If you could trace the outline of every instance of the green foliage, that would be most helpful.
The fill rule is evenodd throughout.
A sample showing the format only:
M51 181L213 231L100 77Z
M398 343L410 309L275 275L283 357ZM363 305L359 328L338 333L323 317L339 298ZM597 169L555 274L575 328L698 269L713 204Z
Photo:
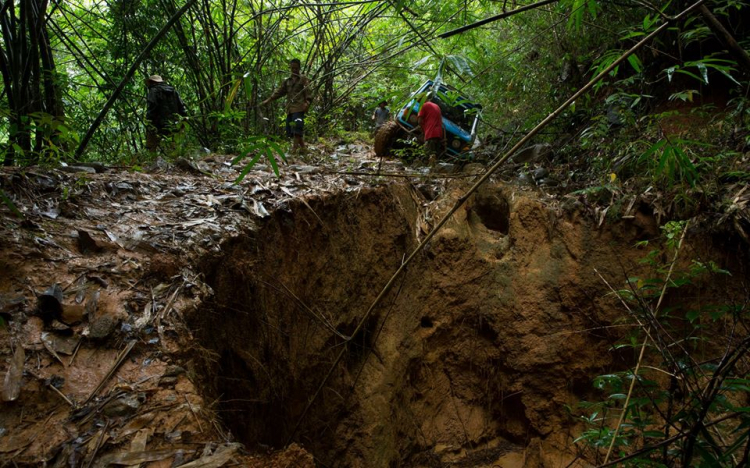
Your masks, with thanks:
M10 210L16 217L23 219L24 217L23 213L21 213L12 201L7 195L4 190L0 189L0 198L3 202Z
M671 83L675 73L686 75L696 80L705 84L709 84L709 71L713 70L718 72L739 86L742 85L731 75L736 72L736 62L732 60L713 57L709 55L699 60L685 62L681 65L675 65L666 69L664 72Z
M279 144L274 139L267 137L256 136L247 139L240 155L233 159L232 165L237 164L250 156L250 162L243 167L234 183L239 183L263 156L266 157L274 172L278 178L280 174L278 164L277 157L286 163L286 158L284 153Z
M693 102L695 97L701 94L696 90L690 89L685 90L674 93L669 96L669 101L679 100L685 102Z
M686 152L689 145L697 143L679 139L671 139L665 138L658 141L641 154L638 161L646 165L655 178L662 178L670 187L676 183L683 183L694 186L698 178L696 167L688 156Z
M560 2L564 8L568 8L571 12L568 22L568 27L576 31L582 30L584 17L588 15L592 20L596 19L602 8L597 0L565 0Z
M634 360L638 360L646 339L649 344L637 375L630 369L612 371L594 378L593 387L601 399L581 402L574 416L585 424L575 443L590 450L590 459L600 463L613 441L615 450L609 461L631 454L635 454L618 466L735 466L747 442L750 423L750 408L745 397L750 385L745 372L737 363L748 355L750 339L736 336L731 332L724 336L718 335L726 325L748 319L746 305L734 303L730 297L712 297L714 303L701 303L697 308L693 296L699 296L704 284L716 283L717 277L730 275L713 260L693 259L678 266L671 264L680 248L687 222L669 222L663 228L663 247L649 250L641 262L651 268L651 276L627 278L626 287L616 293L628 304L629 320L635 326L613 346L613 350L632 350ZM661 302L665 294L671 298L667 307ZM715 422L727 415L734 415L719 424ZM651 243L643 240L638 246L649 247Z
M107 161L128 160L143 147L144 76L157 72L178 88L191 113L190 129L182 135L186 146L206 146L213 150L236 152L246 138L256 135L282 135L283 104L274 104L265 116L256 107L288 74L288 58L297 57L303 60L303 72L312 79L316 101L308 116L310 135L356 131L368 125L368 113L379 99L402 103L413 88L428 78L444 79L485 105L482 116L493 129L518 128L521 133L531 127L592 76L607 67L636 40L654 30L664 20L660 14L643 5L606 5L599 0L562 0L557 6L527 11L444 40L431 40L436 33L505 11L504 2L414 2L332 3L313 7L284 0L269 3L208 0L187 13L145 59L139 77L126 85L122 96L95 135L86 158ZM17 116L9 109L7 93L2 97L0 133L9 138L4 154L18 154L27 162L65 160L71 147L85 131L130 64L175 10L175 4L153 0L91 4L75 0L54 6L48 17L57 68L46 75L56 91L40 108L31 109L29 115ZM652 52L629 56L627 64L614 70L608 81L618 80L619 93L649 96L643 84L656 82L655 70L663 70L667 82L676 74L713 84L712 73L736 80L737 65L724 53L715 51L679 62L683 52L675 48L707 43L711 33L698 15L691 15L672 35L653 45ZM596 117L599 100L582 97L566 118ZM712 3L713 11L730 19L745 7L745 2L731 0ZM670 90L674 100L692 100L696 93ZM636 115L643 106L637 95L627 107ZM678 12L673 1L658 7L666 15ZM41 145L24 138L26 129L40 136ZM57 117L53 121L33 114L41 110ZM50 110L53 100L64 107L62 114ZM430 50L420 46L427 37ZM568 132L570 122L559 123Z

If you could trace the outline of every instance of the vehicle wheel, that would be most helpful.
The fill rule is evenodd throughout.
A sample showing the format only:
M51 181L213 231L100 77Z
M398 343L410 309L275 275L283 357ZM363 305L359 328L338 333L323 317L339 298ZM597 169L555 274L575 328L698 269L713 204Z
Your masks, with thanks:
M376 155L381 157L390 154L396 142L399 138L403 138L405 132L394 120L386 122L380 127L375 135L374 144L374 150Z

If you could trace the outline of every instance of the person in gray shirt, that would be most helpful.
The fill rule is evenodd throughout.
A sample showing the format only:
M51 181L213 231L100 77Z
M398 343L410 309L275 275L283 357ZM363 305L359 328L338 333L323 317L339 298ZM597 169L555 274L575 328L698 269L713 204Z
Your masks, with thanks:
M385 122L389 120L390 116L390 111L388 107L386 107L387 101L384 100L379 103L377 108L373 111L372 120L375 121L375 126L374 130L377 131Z

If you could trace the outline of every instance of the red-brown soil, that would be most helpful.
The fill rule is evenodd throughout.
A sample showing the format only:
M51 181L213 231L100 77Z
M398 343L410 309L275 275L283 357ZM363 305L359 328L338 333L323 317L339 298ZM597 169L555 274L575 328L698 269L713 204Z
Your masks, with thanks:
M495 180L474 194L396 281L356 334L350 337L387 281L430 229L470 186L465 179L430 181L327 174L320 168L299 165L287 169L280 180L259 169L235 187L236 170L223 164L230 159L217 156L200 164L207 175L112 172L82 176L39 170L2 172L2 187L25 217L22 221L3 206L0 259L0 309L10 321L0 329L0 376L13 375L14 354L23 348L23 375L5 386L21 385L18 399L0 403L0 459L5 465L102 466L119 461L125 465L176 466L200 459L194 466L489 466L585 466L573 441L582 429L571 411L579 400L597 397L590 383L594 376L633 364L633 355L611 351L621 332L615 325L626 313L604 280L620 288L628 277L645 270L636 241L657 239L659 231L649 213L635 204L623 219L603 222L576 197L544 196ZM696 234L686 241L685 258L711 258L724 268L744 273L747 259L733 247ZM37 313L38 296L56 282L63 291L63 315L46 322ZM355 155L366 168L378 165ZM705 285L704 294L720 287Z

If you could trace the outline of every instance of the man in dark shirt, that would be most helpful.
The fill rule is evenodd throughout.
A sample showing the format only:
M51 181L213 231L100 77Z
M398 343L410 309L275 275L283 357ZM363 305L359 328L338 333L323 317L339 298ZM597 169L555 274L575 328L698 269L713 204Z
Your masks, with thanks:
M171 86L165 83L161 76L157 75L152 75L146 81L146 85L148 89L147 99L146 124L146 146L149 151L155 151L158 147L162 137L169 137L174 133L179 120L178 116L187 117L187 112L184 104L176 90Z
M292 152L305 152L305 145L303 137L304 133L304 121L305 113L308 109L312 101L310 82L308 78L300 74L301 62L297 59L291 59L290 64L291 77L285 79L272 95L260 104L264 106L273 101L283 96L287 96L286 105L287 116L286 125L287 136L292 139Z

